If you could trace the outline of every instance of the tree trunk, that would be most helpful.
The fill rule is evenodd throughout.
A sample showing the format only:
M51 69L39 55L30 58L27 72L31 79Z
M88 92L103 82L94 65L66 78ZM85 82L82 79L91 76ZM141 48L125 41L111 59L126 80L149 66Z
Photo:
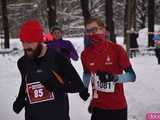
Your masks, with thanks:
M85 24L86 20L90 18L91 16L89 12L89 1L87 0L80 0L82 11L82 13L84 18L84 22Z
M129 54L129 50L132 45L130 44L132 43L133 44L137 44L137 40L135 38L135 40L131 42L131 35L130 37L130 35L135 32L136 28L136 1L134 0L126 0L126 7L127 5L126 13L127 11L126 16L127 14L126 19L127 19L126 23L127 21L125 28L126 26L126 49ZM138 48L138 45L137 46Z
M57 19L56 14L56 0L47 0L47 7L48 17L48 21L49 29L52 29L50 28L56 24L56 17Z
M82 12L84 19L84 23L85 25L87 18L88 20L91 16L89 12L89 1L87 0L80 0L81 4ZM84 46L85 48L89 46L90 45L90 41L88 40L84 37Z
M124 21L124 44L127 44L127 29L128 23L127 23L128 9L128 0L126 0L125 3L125 8Z
M105 18L106 22L106 26L107 24L106 28L110 33L110 40L114 42L116 42L114 30L113 14L113 9L112 4L113 6L113 1L111 0L105 0L105 14L106 20Z
M9 48L10 47L9 38L9 31L8 18L7 5L7 0L1 0L2 5L1 3L2 11L2 19L3 23L4 35L4 40L5 38L4 44L4 48Z
M154 6L154 0L148 0L148 32L154 32L154 8L155 4ZM153 34L148 34L148 46L151 47L149 46L154 46L154 41L152 39Z

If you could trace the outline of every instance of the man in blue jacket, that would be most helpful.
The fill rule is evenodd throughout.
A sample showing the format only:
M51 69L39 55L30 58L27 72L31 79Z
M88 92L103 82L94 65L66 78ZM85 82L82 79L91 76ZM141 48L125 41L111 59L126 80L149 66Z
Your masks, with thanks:
M57 25L55 26L53 26L51 30L52 35L53 33L54 39L55 40L48 42L48 46L49 48L53 48L62 55L66 57L67 59L71 59L76 61L79 58L76 50L70 41L65 40L64 41L62 37L63 33L62 29Z

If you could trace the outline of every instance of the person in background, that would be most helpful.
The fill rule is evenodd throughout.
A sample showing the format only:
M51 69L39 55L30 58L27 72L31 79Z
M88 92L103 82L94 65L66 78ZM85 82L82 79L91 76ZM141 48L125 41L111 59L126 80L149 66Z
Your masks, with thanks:
M139 34L137 34L139 33L135 31L134 28L130 28L132 29L128 32L130 39L129 44L130 42L130 47L132 50L130 52L130 57L133 58L131 57L136 57L136 53L138 52L138 46L139 48L137 40Z
M43 39L45 44L46 43L47 43L54 40L54 38L53 34L51 34L50 32L46 34L45 33Z
M23 23L20 30L20 40L22 44L24 51L24 55L18 60L17 64L21 75L21 79L22 79L18 95L16 99L13 104L13 108L14 112L18 114L25 107L25 120L70 120L69 113L69 106L67 93L79 93L81 98L85 100L89 97L89 93L83 84L78 74L75 69L72 65L70 61L60 54L51 48L48 48L43 42L43 31L40 22L36 19L31 19L33 20L28 20Z
M98 18L92 18L88 19L85 25L85 34L91 44L89 47L85 48L81 55L81 58L84 71L83 77L83 81L86 87L90 86L89 85L90 80L91 80L92 90L92 97L91 102L88 109L91 114L91 120L127 120L127 104L124 93L123 83L132 82L136 81L136 76L128 57L126 51L121 46L110 41L106 39L106 27L104 23Z
M155 34L153 37L153 38L155 45L155 54L157 58L158 64L160 64L160 34Z
M76 50L70 41L64 40L63 39L63 32L60 26L58 24L52 27L50 32L53 37L54 35L54 40L47 42L47 46L50 48L52 48L56 51L62 55L70 61L71 61L71 59L75 61L77 61L79 57L77 52ZM68 112L69 114L69 102L68 103L68 104L65 105L68 106ZM68 102L69 100L68 99L68 95L67 98ZM88 91L88 89L85 90ZM82 94L83 96L83 91ZM81 97L81 94L80 95Z
M51 28L51 32L54 37L54 41L52 41L48 42L48 46L49 48L53 48L58 52L64 56L68 59L70 60L71 59L77 61L79 57L77 52L76 50L70 41L64 40L63 41L62 35L63 37L63 32L61 28L57 25L56 25Z

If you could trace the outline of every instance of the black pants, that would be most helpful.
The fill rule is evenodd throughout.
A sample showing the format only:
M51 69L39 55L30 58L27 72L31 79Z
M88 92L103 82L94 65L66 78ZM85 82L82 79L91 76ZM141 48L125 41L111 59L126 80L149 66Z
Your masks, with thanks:
M93 108L92 117L91 115L91 120L127 120L127 108L120 110L105 110L97 108L95 108L94 110Z
M155 50L155 54L157 58L158 62L159 65L160 63L160 48L156 48Z

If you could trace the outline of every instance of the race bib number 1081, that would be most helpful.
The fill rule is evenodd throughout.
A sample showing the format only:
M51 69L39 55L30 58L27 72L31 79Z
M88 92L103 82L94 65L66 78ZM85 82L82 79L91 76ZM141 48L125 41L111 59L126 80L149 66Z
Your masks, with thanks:
M103 92L114 92L115 90L115 83L113 82L102 82L98 80L97 82L96 80L96 89Z
M38 103L41 102L50 100L54 100L54 97L53 92L48 91L40 82L33 82L35 83L31 83L27 84L26 89L27 89L27 93L29 100L30 104Z

